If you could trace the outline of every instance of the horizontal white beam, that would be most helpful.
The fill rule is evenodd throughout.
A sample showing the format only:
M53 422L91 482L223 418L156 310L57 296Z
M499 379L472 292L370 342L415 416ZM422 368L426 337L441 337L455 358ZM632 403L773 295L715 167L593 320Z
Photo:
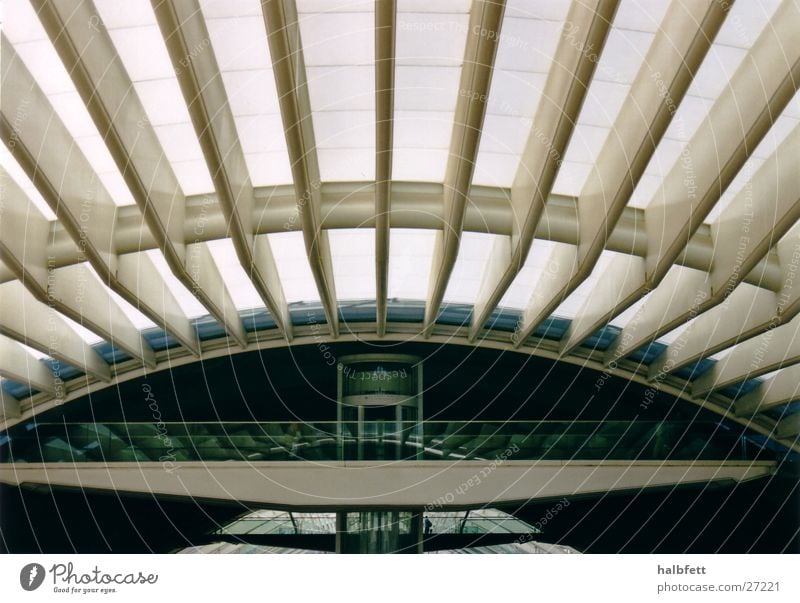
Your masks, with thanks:
M476 474L484 474L491 465L483 461L464 461L451 465L444 472L440 461L383 464L370 462L321 463L290 462L180 462L166 472L162 463L116 463L112 469L101 463L24 463L0 465L0 483L19 485L24 483L161 496L173 496L207 500L223 500L283 507L320 508L362 508L366 506L421 507L454 491ZM521 461L510 460L499 465L477 484L458 496L458 506L526 502L531 500L690 484L705 484L718 481L736 482L769 476L774 469L774 462L694 461Z
M325 216L324 229L374 227L375 200L372 188L361 183L326 183L321 186L322 211ZM442 184L433 183L392 182L391 224L393 228L437 229L441 224ZM472 186L471 201L466 210L464 230L510 236L512 220L507 191L497 188ZM282 186L255 188L254 222L259 225L256 235L287 231L283 226L296 224L296 200L293 191ZM226 238L225 218L214 194L188 197L185 227L186 239L196 243ZM557 195L550 195L535 234L536 238L574 245L578 242L576 198ZM157 242L143 223L138 207L125 206L117 208L117 219L111 239L119 256L157 248ZM626 207L606 246L609 251L644 256L646 248L642 209ZM700 270L710 270L713 263L713 248L709 226L701 226L676 263ZM59 267L85 261L76 251L74 242L61 223L50 223L52 232L47 251L55 266ZM781 275L776 256L768 255L745 277L744 282L773 289L781 288ZM15 278L7 269L0 267L0 283Z

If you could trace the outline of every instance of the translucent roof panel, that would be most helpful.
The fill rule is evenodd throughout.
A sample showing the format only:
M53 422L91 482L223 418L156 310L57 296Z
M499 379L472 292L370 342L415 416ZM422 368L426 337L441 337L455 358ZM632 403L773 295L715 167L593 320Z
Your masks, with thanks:
M693 326L698 322L707 322L712 319L712 316L705 312L699 314L682 325L678 326L674 330L659 337L657 341L668 344L671 343L680 337L686 331L689 335ZM759 299L758 294L759 288L751 284L742 282L737 287L737 291L742 290L747 290L754 304ZM709 336L709 340L715 336L716 327L721 325L717 322ZM688 268L678 266L674 266L671 270L681 269L682 270L692 270ZM747 309L747 313L754 312L757 308L752 305ZM716 359L717 355L710 357ZM741 328L744 329L744 321ZM723 354L724 350L719 353Z
M285 298L288 303L301 302L320 302L320 297L308 260L303 234L299 231L292 231L268 234L260 236L267 236L275 259L279 276L283 286Z
M574 319L578 314L589 299L599 279L603 277L603 273L616 253L604 250L594 267L592 273L570 294L563 300L553 313L554 316L565 318Z
M268 186L293 183L292 176L263 15L259 0L201 0L201 8L205 16L211 45L217 60L253 186Z
M264 307L264 302L252 282L250 278L237 257L232 239L221 239L207 242L206 244L218 268L223 281L231 295L235 308L239 310Z
M74 139L76 145L92 165L99 178L117 205L129 205L134 203L133 198L69 76L30 3L19 0L3 3L3 32L52 105L54 110ZM70 149L62 149L66 153Z
M754 150L741 169L709 213L705 221L709 223L714 222L737 195L743 191L752 199L757 199L760 195L760 191L753 190L750 181L762 165L775 151L789 134L800 126L800 120L798 116L800 112L800 93L798 93L777 119L769 131ZM797 161L797 157L784 157L784 161Z
M715 101L729 84L730 80L746 56L749 49L761 33L779 4L779 0L767 0L763 2L740 2L734 3L718 34L687 91L645 171L645 175L635 189L629 204L635 207L646 207L657 193L659 185L679 159L684 148L708 114Z
M188 195L212 192L214 188L167 50L149 0L126 0L124 9L120 9L120 3L113 0L96 0L95 4L133 84L134 89L145 109L149 123L153 126L157 137L183 191Z
M609 321L609 324L622 329L630 325L637 312L643 307L652 294L652 291L635 302L625 310Z
M32 355L36 359L38 360L47 359L51 357L43 353L38 350L27 345L19 342L17 342L25 351Z
M602 51L571 139L564 155L562 165L553 187L553 193L578 196L581 191L618 116L623 103L642 65L668 6L668 2L642 2L638 0L622 0Z
M505 236L473 232L464 232L461 238L459 252L446 290L443 298L443 302L472 304L476 303L480 289L494 245L502 242L498 239L509 239Z
M166 285L170 291L175 297L178 304L186 315L190 318L194 318L208 315L209 312L197 299L174 275L170 269L162 253L158 250L150 250L143 253L147 253L154 266L164 280Z
M375 19L373 3L346 4L346 11L340 11L336 6L301 0L298 4L299 21L320 172L322 181L347 181L374 180L375 154Z
M109 296L106 300L110 307L112 312L114 311L113 306L118 305L125 315L137 329L150 328L156 326L153 322L132 305L126 301L119 295L108 287L108 283L101 278L88 261L81 264L89 273L94 280L104 286Z
M499 303L499 307L521 310L527 308L538 282L550 263L552 253L558 248L574 247L568 245L547 240L536 239L521 270L517 275Z
M533 123L534 117L561 33L569 2L510 2L504 14L483 129L473 179L473 184L506 187L511 186Z
M0 145L0 164L14 183L26 194L28 198L45 219L49 221L55 220L56 216L22 168L11 154L5 145Z
M375 229L355 229L327 230L331 251L336 292L338 300L373 300L376 296L375 265Z
M135 307L124 299L118 294L109 288L109 293L112 301L121 307L126 316L129 318L136 329L141 330L156 327L157 325Z
M440 231L433 230L403 229L396 229L392 228L390 234L388 293L388 298L420 300L427 300L430 274L436 237Z
M396 27L393 163L393 178L397 180L443 182L446 167L469 22L469 2L448 2L440 6L411 0L398 0Z
M104 341L103 338L86 328L80 323L73 320L65 316L61 316L67 323L87 344L92 345Z

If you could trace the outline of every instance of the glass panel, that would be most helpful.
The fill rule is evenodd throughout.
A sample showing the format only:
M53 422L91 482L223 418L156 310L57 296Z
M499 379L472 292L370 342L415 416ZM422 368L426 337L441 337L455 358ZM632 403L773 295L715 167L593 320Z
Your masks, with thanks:
M764 163L790 133L800 126L800 120L789 116L800 109L800 94L796 94L781 116L775 122L769 131L756 148L728 187L706 217L705 222L711 223L717 220L730 203L743 190L751 202L761 196L761 191L754 190L750 181ZM796 158L783 157L785 161L791 161Z
M163 255L159 250L149 250L144 253L147 253L154 266L161 276L166 285L175 297L178 304L183 312L190 318L194 318L207 315L210 313L185 286L174 275L168 265L166 260Z
M268 186L293 183L264 21L259 0L201 0L201 8L205 16L212 48L216 56L253 186Z
M560 36L568 8L569 2L536 3L516 1L508 4L504 15L489 95L485 120L472 184L505 187L511 186L533 123L534 117Z
M599 60L574 132L563 158L563 163L553 187L553 193L579 196L602 148L618 116L623 103L644 60L668 6L668 2L652 3L644 8L638 0L623 0L619 7Z
M463 232L457 258L446 290L443 299L444 303L461 303L474 304L477 299L490 256L495 244L502 243L498 240L506 236L472 232Z
M552 253L562 246L567 248L567 245L546 240L536 239L522 269L515 278L499 304L499 308L508 308L523 310L528 307L533 293L540 279L546 270L557 268L550 260Z
M298 5L300 27L321 179L325 181L354 181L374 179L375 127L374 4L366 3L348 7L347 12L340 12L330 5L300 1Z
M652 177L638 184L630 204L637 207L646 207L657 192L658 185L680 159L686 141L690 139L707 115L714 102L729 83L730 79L747 55L747 51L762 32L780 2L773 0L766 2L743 2L733 4L716 38L678 108L674 117L648 165L645 173Z
M309 264L302 231L275 233L267 235L274 256L285 297L288 303L299 302L319 301L320 297Z
M338 300L374 300L376 295L375 276L375 230L370 228L358 229L327 230L331 249L335 286Z
M436 235L438 231L430 230L402 229L391 229L390 236L388 293L389 298L423 300L427 298L430 272Z
M126 8L120 12L117 0L97 0L95 4L131 80L135 91L143 105L148 119L163 149L166 160L177 168L173 171L185 195L209 193L215 190L209 174L163 38L151 6L147 0L125 0Z
M469 2L452 3L438 11L414 1L399 0L397 12L395 105L394 126L393 178L399 180L443 182L446 166L468 26Z
M222 240L209 241L207 245L218 268L221 276L231 295L234 305L238 310L264 307L264 302L250 279L249 275L242 266L237 256L233 243L231 239L220 239Z
M553 313L554 316L573 319L578 314L594 290L596 282L603 277L603 273L615 253L604 250L602 253L589 277L584 280L572 293L566 297Z

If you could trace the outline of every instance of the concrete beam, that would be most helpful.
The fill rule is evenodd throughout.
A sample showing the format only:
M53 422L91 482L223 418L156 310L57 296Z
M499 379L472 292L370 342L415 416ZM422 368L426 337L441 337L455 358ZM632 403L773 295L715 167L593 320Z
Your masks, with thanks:
M326 231L322 230L320 188L321 182L303 54L297 10L294 0L262 0L262 7L282 118L294 183L297 207L300 217L308 259L330 330L334 335L338 333L338 310L330 247Z
M423 332L425 337L429 337L437 318L459 251L466 207L477 157L492 77L492 72L502 25L505 6L505 0L476 0L472 3L463 64L445 175L441 232L437 232L426 302Z
M390 215L392 203L392 167L395 66L396 16L396 0L386 0L375 4L375 45L376 121L375 213L376 273L376 299L377 331L379 335L385 334L386 327L388 288L390 225Z
M199 2L195 0L152 0L153 8L170 56L210 174L239 260L278 326L291 341L291 324L288 307L268 240L261 239L256 254L253 222L253 192L245 157L237 132L236 126L213 49L207 42L210 38Z
M166 472L162 463L24 463L0 465L0 482L14 485L41 484L51 487L72 487L90 490L144 494L148 496L176 496L205 500L236 501L282 507L315 508L339 508L422 507L453 493L476 474L486 473L487 463L478 461L464 461L445 467L438 461L377 464L369 462L324 463L286 462L189 462L173 463ZM531 500L716 482L741 482L771 475L773 462L651 461L564 461L508 461L496 467L478 485L464 490L449 506L459 508L489 504L527 502Z
M241 325L225 322L225 314L221 307L225 297L220 290L205 290L192 280L186 265L186 245L183 232L185 220L185 198L169 162L165 159L163 149L104 24L98 20L91 1L77 4L63 0L32 0L48 35L72 79L75 86L138 206L150 233L174 274L198 299L241 346L247 342L239 336Z

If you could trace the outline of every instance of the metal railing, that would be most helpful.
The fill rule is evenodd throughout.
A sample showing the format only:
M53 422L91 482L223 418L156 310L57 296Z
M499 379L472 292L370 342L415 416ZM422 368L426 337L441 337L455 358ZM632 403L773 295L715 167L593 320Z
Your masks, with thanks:
M746 445L740 436L713 422L653 421L428 421L421 423L367 422L359 434L355 424L328 422L289 422L39 423L32 429L12 431L0 449L0 462L12 462L218 461L222 460L263 461L410 460L537 460L541 459L578 460L695 460L755 459L759 452L755 447Z

